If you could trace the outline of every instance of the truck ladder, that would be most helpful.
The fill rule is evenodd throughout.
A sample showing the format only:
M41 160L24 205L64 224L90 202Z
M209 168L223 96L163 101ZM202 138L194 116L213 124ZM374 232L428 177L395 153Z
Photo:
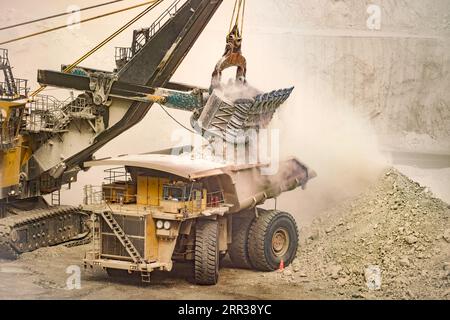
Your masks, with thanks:
M103 211L102 216L104 220L112 230L124 247L128 253L135 263L141 263L143 260L136 248L120 226L114 218L112 212L108 211Z
M151 281L150 274L151 273L147 270L141 272L141 281L144 283L150 283Z
M54 206L60 206L61 204L60 197L61 199L60 190L57 190L51 193L51 205Z
M2 70L4 74L5 82L8 91L7 93L8 95L13 96L17 94L17 89L11 66L9 61L8 54L8 50L4 49L0 49L0 70Z

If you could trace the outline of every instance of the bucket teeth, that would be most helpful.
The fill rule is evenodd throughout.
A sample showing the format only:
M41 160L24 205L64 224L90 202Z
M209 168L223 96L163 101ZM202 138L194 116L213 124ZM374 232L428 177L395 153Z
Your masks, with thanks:
M243 136L245 132L251 129L256 130L266 128L272 119L274 114L281 105L288 99L294 88L276 90L271 92L258 95L252 99L238 99L231 102L222 98L214 92L206 104L197 124L201 123L201 127L196 125L196 129L202 129L229 142L235 143L236 138Z

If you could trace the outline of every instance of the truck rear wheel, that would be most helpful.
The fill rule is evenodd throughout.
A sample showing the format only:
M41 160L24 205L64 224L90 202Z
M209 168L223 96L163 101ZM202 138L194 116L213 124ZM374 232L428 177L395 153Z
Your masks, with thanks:
M274 211L259 210L259 216L255 218L250 228L248 242L249 257L252 265L255 269L263 271L272 271L278 269L281 261L287 266L293 261L296 255L298 244L298 229L294 218L289 213L273 210Z
M218 282L219 272L219 257L218 234L218 222L206 220L204 221L198 221L196 227L195 256L194 266L195 280L196 283L202 285L214 285Z
M247 215L238 217L233 217L232 232L232 242L229 249L229 255L233 265L235 268L251 269L252 266L250 262L248 250L248 236L251 225L254 219L254 215L249 213Z

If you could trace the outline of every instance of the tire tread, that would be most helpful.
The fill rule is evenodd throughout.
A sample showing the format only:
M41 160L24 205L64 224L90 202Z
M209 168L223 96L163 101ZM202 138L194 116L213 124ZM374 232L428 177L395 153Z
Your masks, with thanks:
M218 266L219 262L218 257L218 248L217 244L218 230L218 225L217 221L198 221L196 228L195 255L194 267L195 283L203 285L212 285L217 283L218 275Z
M253 267L254 268L261 271L274 271L274 269L269 263L266 256L265 251L265 238L267 231L270 227L275 217L279 215L284 215L288 216L293 223L298 235L298 228L295 219L293 219L291 215L285 212L274 210L268 210L258 209L258 218L254 219L249 231L248 240L248 250L250 261ZM291 262L287 262L286 266Z
M249 256L248 249L248 240L249 230L252 223L255 217L249 213L244 216L233 218L232 239L232 243L229 250L229 255L231 260L234 267L238 268L247 269L251 269L252 267Z

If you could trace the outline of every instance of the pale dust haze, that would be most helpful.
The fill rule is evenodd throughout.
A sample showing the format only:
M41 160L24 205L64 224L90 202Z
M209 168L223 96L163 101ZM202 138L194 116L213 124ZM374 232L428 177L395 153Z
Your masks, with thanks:
M279 117L274 121L273 126L280 129L280 146L282 157L295 156L316 172L317 176L310 181L304 191L296 190L282 195L277 203L278 209L292 212L302 225L307 224L322 211L334 206L344 200L357 195L366 190L378 177L389 161L380 151L377 137L371 126L369 120L359 116L347 106L324 92L320 94L304 92L296 92L279 113Z
M281 109L274 124L281 131L281 149L284 156L296 156L317 172L318 176L312 180L305 191L296 190L283 195L277 203L279 209L292 212L302 222L306 223L321 210L346 197L354 195L366 188L387 162L378 151L377 139L371 126L375 125L377 134L402 136L406 131L434 132L435 136L443 140L448 140L449 93L446 89L449 77L448 24L449 0L436 0L432 7L419 0L403 2L401 7L388 0L379 2L383 9L380 33L368 31L366 26L368 1L294 0L284 1L254 0L247 2L243 47L243 51L248 63L247 79L257 90L266 91L295 86L294 94ZM59 70L61 64L71 63L136 15L141 9L136 10L81 25L80 29L64 30L8 45L16 77L29 78L34 88L37 69ZM209 86L213 69L224 51L225 41L234 2L226 0L211 21L172 79L204 87ZM155 105L142 122L115 139L96 154L97 158L122 154L146 152L166 148L174 144L172 132L180 127ZM1 0L2 10L0 25L11 24L65 11L68 6L77 3L82 7L98 3L94 1L32 1L18 0L13 2ZM81 65L106 70L114 69L114 46L130 46L133 30L150 25L163 7L141 20ZM79 175L79 181L72 186L72 190L63 192L63 201L69 204L79 204L82 199L82 187L86 184L102 184L102 169L96 169ZM64 23L65 17L0 33L0 41ZM190 114L180 111L169 110L171 114L189 128ZM65 99L70 93L66 91L52 90L45 92ZM102 9L83 13L82 18L102 13ZM375 111L381 115L370 122L367 116ZM431 78L439 90L428 91ZM112 10L121 8L123 3L107 7ZM142 1L127 1L128 6Z

